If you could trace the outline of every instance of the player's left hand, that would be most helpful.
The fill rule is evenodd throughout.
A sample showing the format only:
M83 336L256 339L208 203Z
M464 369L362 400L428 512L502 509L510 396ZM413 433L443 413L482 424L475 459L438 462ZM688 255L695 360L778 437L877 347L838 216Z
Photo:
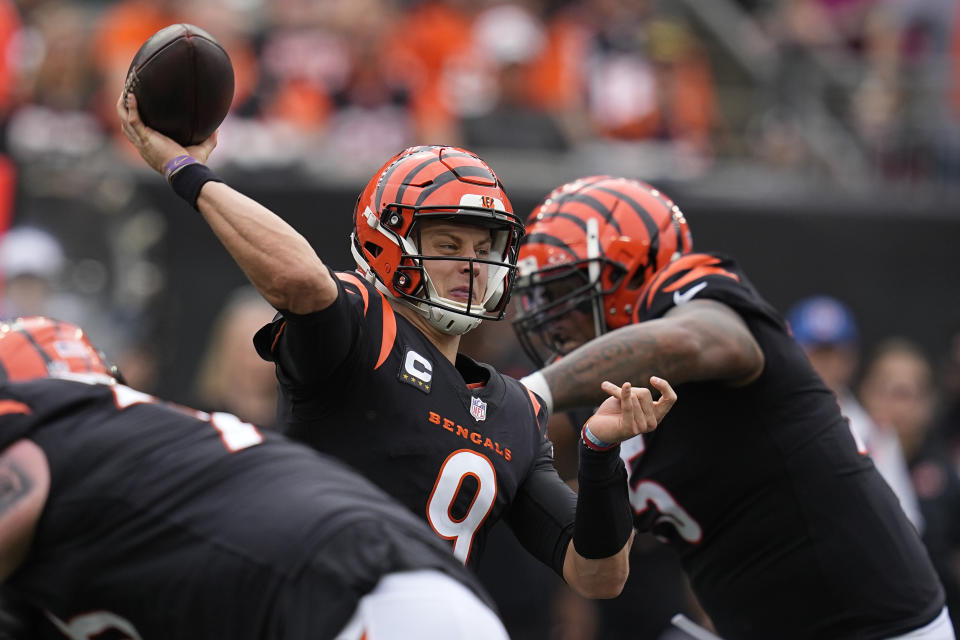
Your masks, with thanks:
M602 389L610 395L600 406L589 421L590 432L601 441L612 444L621 442L637 435L653 431L677 400L677 394L666 380L655 376L650 378L650 385L660 392L661 396L658 400L654 401L650 390L644 387L635 388L627 381L620 387L608 381L602 383Z

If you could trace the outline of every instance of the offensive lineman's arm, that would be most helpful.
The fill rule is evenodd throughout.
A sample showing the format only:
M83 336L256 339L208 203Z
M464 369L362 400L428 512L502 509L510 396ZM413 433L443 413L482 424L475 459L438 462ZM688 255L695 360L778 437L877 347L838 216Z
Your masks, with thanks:
M40 518L49 493L50 477L46 456L36 444L25 438L13 443L0 453L0 582L6 580L20 565L28 553L37 523Z
M206 182L201 188L196 206L217 237L259 292L275 308L299 314L306 314L326 308L336 300L338 289L329 272L306 239L278 216L265 207L221 182ZM135 98L132 93L120 97L116 106L124 133L150 167L162 174L169 162L181 156L189 155L201 163L206 161L216 144L217 132L199 145L186 148L142 123L137 110Z
M693 381L716 380L735 386L748 384L759 376L765 366L763 353L743 319L729 306L713 300L694 300L686 304L672 308L664 317L623 327L596 338L523 380L549 403L553 412L567 411L574 408L597 406L606 396L599 386L602 380L649 380L653 375L665 378L676 384Z

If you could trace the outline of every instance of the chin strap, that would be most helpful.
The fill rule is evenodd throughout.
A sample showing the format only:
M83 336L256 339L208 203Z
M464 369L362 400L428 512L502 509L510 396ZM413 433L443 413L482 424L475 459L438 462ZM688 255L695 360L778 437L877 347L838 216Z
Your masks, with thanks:
M440 308L424 302L416 302L395 296L379 281L371 271L365 271L367 279L393 304L403 305L421 315L434 328L447 335L462 335L477 327L481 322L481 318L467 316L451 310Z
M431 325L439 331L448 335L462 335L476 328L481 322L480 318L464 315L455 311L441 308L425 303L420 303L417 307L421 312L425 314L428 321ZM445 299L441 298L439 299L445 301Z

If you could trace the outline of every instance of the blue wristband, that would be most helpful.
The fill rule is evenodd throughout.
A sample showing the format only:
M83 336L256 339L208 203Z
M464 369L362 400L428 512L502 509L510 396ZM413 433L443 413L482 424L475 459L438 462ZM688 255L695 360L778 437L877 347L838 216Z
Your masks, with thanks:
M582 429L582 438L585 445L592 449L599 451L606 451L611 449L619 443L608 443L601 440L592 433L589 428L589 420L584 425Z

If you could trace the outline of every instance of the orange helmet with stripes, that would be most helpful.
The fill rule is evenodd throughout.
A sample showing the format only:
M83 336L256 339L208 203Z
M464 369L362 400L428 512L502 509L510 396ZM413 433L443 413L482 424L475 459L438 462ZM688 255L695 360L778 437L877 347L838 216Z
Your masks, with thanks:
M0 381L21 381L47 377L59 377L71 374L102 374L114 379L120 378L116 368L108 364L103 354L91 344L83 330L72 324L40 316L20 318L0 324Z
M352 251L360 272L384 294L417 310L438 330L455 335L469 331L483 319L501 319L505 312L515 277L519 242L523 234L523 223L514 213L499 179L486 163L473 153L460 148L439 146L418 146L406 149L392 158L372 177L359 197L355 208ZM491 233L490 259L422 255L418 221L438 220L487 228ZM487 269L487 286L478 303L474 301L471 276L471 293L466 303L441 297L425 268L429 260L469 261L472 267Z
M570 336L552 334L550 327L575 310L592 315L594 335L629 324L640 291L656 272L675 258L692 250L692 236L682 212L668 197L648 184L632 179L608 176L590 176L573 181L557 188L535 209L527 223L527 234L520 249L518 282L519 306L514 328L529 355L541 365L552 356L569 351L572 346Z

